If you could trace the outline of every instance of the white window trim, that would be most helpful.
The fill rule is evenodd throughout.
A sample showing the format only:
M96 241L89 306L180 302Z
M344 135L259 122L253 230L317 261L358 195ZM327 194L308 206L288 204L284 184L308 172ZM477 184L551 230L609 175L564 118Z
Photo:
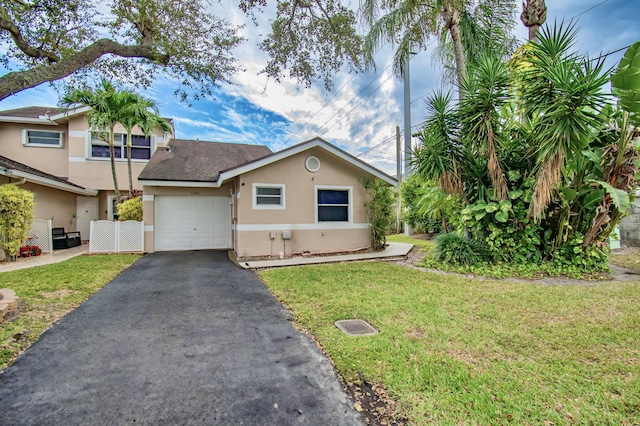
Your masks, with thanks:
M96 131L89 130L86 132L85 143L85 159L92 161L110 161L110 158L96 157L92 157L92 133L100 133ZM149 135L150 139L150 158L157 148L156 135ZM131 159L132 163L147 163L150 159ZM117 162L126 162L128 159L121 157L116 157L115 160ZM100 140L100 145L109 146L108 143ZM143 135L134 133L132 136L145 136ZM126 135L126 133L118 132L114 132L117 134L121 134ZM122 145L115 144L116 147L122 146ZM125 145L122 149L126 149Z
M286 209L286 184L261 183L252 183L252 205L254 210L282 210ZM257 188L279 188L281 191L281 205L261 205L257 204Z
M336 186L318 185L314 185L314 205L315 223L318 224L332 223L337 224L353 224L353 186ZM318 221L318 190L335 190L348 191L348 221Z
M59 130L39 129L23 129L22 134L22 142L23 146L32 147L57 148L64 148L64 132ZM59 143L56 145L43 144L33 143L29 143L28 134L31 131L42 132L59 133Z

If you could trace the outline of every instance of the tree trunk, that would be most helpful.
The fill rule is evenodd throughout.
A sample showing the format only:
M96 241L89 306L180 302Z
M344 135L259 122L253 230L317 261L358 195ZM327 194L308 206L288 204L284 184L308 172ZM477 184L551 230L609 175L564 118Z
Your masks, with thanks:
M543 25L546 20L547 8L544 0L527 0L523 5L523 10L520 18L523 23L529 30L529 41L538 41L538 32L541 25Z
M132 144L131 138L132 136L131 131L128 131L127 136L127 161L128 173L129 193L129 197L133 197L133 193L132 172L131 160Z
M120 203L120 193L118 185L116 170L115 164L114 133L115 128L111 128L110 131L109 141L110 155L110 159L112 175L114 186L114 190L117 203Z
M456 66L456 74L458 86L458 98L461 103L463 97L460 88L461 79L466 75L466 64L459 25L460 23L460 12L450 4L445 4L442 9L442 17L449 32L452 39Z

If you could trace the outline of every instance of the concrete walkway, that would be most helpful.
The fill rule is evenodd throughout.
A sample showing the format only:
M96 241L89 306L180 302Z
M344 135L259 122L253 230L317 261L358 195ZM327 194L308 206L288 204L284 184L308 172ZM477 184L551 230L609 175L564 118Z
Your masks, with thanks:
M330 263L344 262L349 261L380 260L403 257L407 255L413 247L413 244L389 242L384 250L377 252L373 252L353 254L328 256L295 257L284 259L239 262L240 266L246 269L254 269L304 265Z
M64 261L74 257L82 255L88 252L89 246L88 244L81 244L83 245L68 249L60 250L56 250L49 254L44 254L40 256L27 258L20 258L14 262L4 262L0 263L0 272L6 272L29 268L39 266L47 265Z
M284 259L266 260L243 262L238 263L243 269L257 269L279 267L342 262L353 261L376 260L381 260L405 257L413 249L413 244L389 242L384 250L377 252L373 252L353 254L324 256L300 257L296 257ZM47 254L32 258L20 259L14 262L8 262L0 263L0 272L6 272L61 262L83 254L88 253L89 244L85 244L70 249L62 250L56 250L51 254Z

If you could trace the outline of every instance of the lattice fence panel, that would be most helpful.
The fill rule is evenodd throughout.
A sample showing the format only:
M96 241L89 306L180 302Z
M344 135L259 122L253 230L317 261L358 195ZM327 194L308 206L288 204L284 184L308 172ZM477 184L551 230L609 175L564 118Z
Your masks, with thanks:
M89 251L93 253L141 252L144 252L144 222L130 221L123 222L102 220L100 221L92 221L90 225L90 238Z
M51 220L34 219L31 224L31 228L29 232L29 239L25 243L25 245L35 245L39 247L43 253L50 253L52 246L52 238L51 234L52 230Z
M92 253L102 252L100 253L113 253L117 252L117 248L116 231L115 227L117 222L115 222L104 220L90 221L90 232L89 251Z
M133 221L129 220L129 221L118 222L119 226L118 235L119 233L119 252L144 252L144 229L143 222Z

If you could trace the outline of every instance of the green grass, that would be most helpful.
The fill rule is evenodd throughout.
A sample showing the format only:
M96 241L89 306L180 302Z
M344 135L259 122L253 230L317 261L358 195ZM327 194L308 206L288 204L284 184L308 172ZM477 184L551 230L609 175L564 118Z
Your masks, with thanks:
M296 323L312 332L346 380L357 380L359 370L370 381L383 384L412 424L605 424L638 424L640 420L640 340L637 333L640 320L640 281L622 283L549 286L538 284L483 280L426 272L392 264L367 262L275 269L262 272L261 276L273 293L292 309ZM381 331L377 336L355 338L344 335L333 324L337 319L364 318Z
M413 244L420 249L421 252L431 252L435 245L432 240L428 240L417 238L411 236L407 236L400 234L396 234L394 235L390 235L386 237L388 242L393 242L406 243Z
M610 263L614 264L618 266L625 267L633 270L640 273L640 251L633 251L635 252L624 254L612 253L610 256Z
M0 273L0 288L12 288L21 300L19 314L15 320L0 324L0 370L10 364L16 356L38 339L40 335L54 323L76 307L101 288L141 256L135 255L99 255L95 256L81 256L59 263L9 272Z

